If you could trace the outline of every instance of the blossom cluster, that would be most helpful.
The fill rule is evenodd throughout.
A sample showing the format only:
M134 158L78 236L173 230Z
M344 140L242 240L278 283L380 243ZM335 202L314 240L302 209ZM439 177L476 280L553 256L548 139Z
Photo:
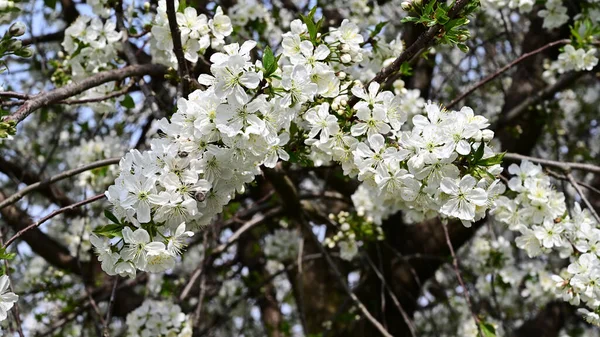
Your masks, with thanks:
M224 44L224 38L232 33L233 29L230 18L223 14L221 7L217 7L214 15L212 19L208 19L205 14L198 14L195 8L191 7L187 7L181 12L176 12L176 18L177 24L181 34L181 41L185 59L191 62L197 62L199 55L204 54L207 48L211 47L216 49ZM176 69L178 66L177 60L173 49L173 42L167 14L166 0L161 0L159 3L151 30L150 49L154 62L161 63L172 67ZM180 6L176 0L174 5L176 9Z
M296 259L298 255L300 238L299 234L297 231L286 229L276 229L273 233L266 236L265 239L265 244L263 248L264 253L268 258L283 262L286 261L290 261Z
M501 158L488 144L493 137L493 132L486 128L489 124L486 118L475 115L472 109L466 107L458 111L448 111L430 103L425 106L426 115L415 115L409 123L395 105L399 98L385 92L377 94L376 86L369 87L369 95L374 101L372 116L360 118L366 122L353 127L355 135L362 125L366 125L368 138L357 145L353 156L355 167L350 166L364 183L352 197L358 211L377 223L389 215L402 210L412 222L440 214L447 217L460 219L465 225L482 218L495 196L504 192L502 183L491 178L503 171L499 164ZM376 129L393 134L386 140ZM479 158L469 164L468 158L474 156ZM356 95L366 95L357 91ZM472 164L478 167L467 168ZM402 128L405 124L411 128Z
M65 29L65 36L62 45L66 54L65 66L69 67L73 80L81 80L89 75L106 69L117 57L120 46L119 42L122 37L122 32L118 32L114 21L110 20L103 21L97 17L92 18L85 15L80 15L69 27Z
M186 244L186 239L194 235L193 231L185 231L185 223L181 223L175 230L165 226L157 227L146 227L151 231L141 228L133 229L127 225L110 225L97 229L96 232L102 236L92 235L90 241L94 247L102 268L107 274L134 277L137 269L153 273L159 273L171 269L175 266L176 259L181 253ZM103 236L113 236L120 237L116 243Z
M567 12L567 7L564 6L562 0L549 0L545 2L545 9L543 9L538 12L538 16L544 18L543 27L551 30L559 27L566 23L569 19Z
M141 306L128 314L126 318L127 332L126 336L131 337L158 336L157 337L192 337L192 326L190 318L184 313L178 305L167 301L148 300L143 302Z
M575 49L571 44L565 46L564 50L558 57L557 64L559 74L570 71L584 71L582 70L591 71L598 63L598 59L596 55L597 50L595 48L591 48L587 51L583 48Z
M598 257L600 238L599 223L595 220L587 209L583 210L577 202L568 213L564 194L554 189L549 178L542 170L540 166L524 160L520 165L512 164L508 171L513 175L508 184L509 189L518 194L513 199L503 196L498 198L492 212L496 219L508 225L509 229L518 231L521 235L515 240L517 247L525 250L530 257L540 256L556 250L561 258L569 259L570 263L560 274L553 276L559 296L574 305L586 304L592 311L582 309L587 319L596 324L600 324L597 310L600 304L600 288L598 284L600 277L600 261Z
M340 253L340 258L345 260L350 261L358 254L358 249L365 241L384 240L384 235L381 226L375 224L370 221L366 220L363 217L343 211L336 214L329 214L328 218L338 226L338 231L334 235L325 238L324 245L330 248L339 247Z
M370 51L362 47L364 39L356 25L346 20L321 38L301 20L291 22L291 31L283 35L280 54L277 58L266 49L261 60L251 61L251 51L257 46L255 41L231 44L211 56L211 75L203 74L197 79L206 89L193 91L187 99L180 98L177 103L177 112L170 118L159 121L161 138L151 140L151 150L142 153L134 149L121 160L119 176L106 194L117 218L143 230L172 233L181 222L198 227L208 224L237 193L243 193L246 185L260 173L260 166L274 167L278 160L289 160L289 155L284 149L288 141L305 148L295 153L319 165L334 161L340 163L345 173L364 182L372 197L382 199L389 212L403 208L422 215L441 211L445 216L459 218L467 224L484 214L497 185L487 177L500 173L499 158L487 144L493 136L486 119L465 108L459 111L447 111L433 104L425 106L426 116L419 114L407 120L414 112L414 107L405 110L407 90L397 94L380 90L380 85L374 82L365 90L363 85L345 72L359 63L368 61ZM347 105L351 93L360 100L352 108ZM113 254L109 243L103 242L104 251ZM127 273L131 273L131 264L127 264Z

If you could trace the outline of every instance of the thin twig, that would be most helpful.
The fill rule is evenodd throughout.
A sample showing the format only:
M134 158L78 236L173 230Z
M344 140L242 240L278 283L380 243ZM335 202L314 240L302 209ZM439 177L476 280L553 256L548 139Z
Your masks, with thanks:
M600 217L594 208L581 189L577 182L574 178L571 172L566 172L566 176L577 192L589 210L590 212L594 217L596 221L600 224Z
M114 302L116 294L117 287L119 279L119 275L116 275L115 278L110 297L107 308L107 312L106 316L105 323L103 330L103 337L110 337L110 333L109 327L111 319Z
M202 310L202 306L204 299L206 291L206 272L202 272L200 278L199 291L198 302L195 310L193 322L192 326L197 327L200 321ZM209 244L208 235L208 230L206 230L203 235L203 245L205 252L208 251ZM209 259L204 258L202 262L202 269L205 270L208 266Z
M101 199L105 197L105 194L100 194L87 199L65 207L59 209L49 214L38 221L29 225L23 229L19 231L4 244L3 247L5 249L13 242L18 238L31 229L39 226L47 221L52 218L60 214L73 209L90 203Z
M373 317L366 307L354 293L350 288L346 282L343 276L327 251L323 246L319 240L312 231L312 229L309 224L305 221L301 220L302 225L306 228L305 232L309 235L316 245L321 253L325 258L331 269L342 286L354 303L371 324L385 337L393 337L381 324L375 317Z
M213 259L226 250L239 239L242 234L269 218L281 213L283 208L277 207L270 210L263 215L254 218L247 222L229 237L225 243L223 243L217 247L210 254L210 256L204 257ZM182 291L179 297L179 301L182 301L186 299L196 281L204 272L204 269L201 264L192 274L189 280Z
M366 253L362 255L366 258L366 259L373 270L382 283L384 287L392 299L395 305L401 314L405 322L409 329L411 336L416 337L416 332L414 324L404 309L396 296L390 287L386 282L384 277L379 270L375 265L370 257Z
M566 44L570 43L570 39L561 39L547 44L537 49L530 52L524 54L492 74L483 79L453 100L446 106L449 109L471 94L473 92L484 85L493 80L516 65L532 56L533 56L549 48L553 47L557 45Z
M539 158L521 155L516 153L506 153L504 156L505 159L509 159L517 161L527 160L532 162L541 164L545 166L555 167L565 171L575 170L579 170L600 174L600 166L592 164L571 162L562 162Z
M0 202L0 209L15 203L21 199L26 195L34 191L49 185L55 182L65 179L83 172L106 166L116 164L122 159L119 157L115 157L94 162L84 166L63 172L57 175L53 176L48 179L32 184L20 190L14 194Z
M173 50L175 54L178 64L178 71L180 79L182 94L183 98L187 98L189 94L189 83L186 79L186 76L189 76L189 72L187 63L184 54L181 39L181 33L177 22L175 5L174 1L167 1L167 14L169 26L171 33L173 44Z
M576 181L578 185L579 185L595 193L600 195L600 189L596 188L593 186L587 183L580 181ZM565 181L569 181L569 179L564 175L559 174L551 170L547 169L546 168L546 172L551 176L557 179Z
M455 253L449 234L446 224L442 220L442 225L444 232L447 244L451 254L453 261L453 265L455 273L459 283L463 290L463 294L465 298L466 303L471 313L476 325L478 329L479 334L483 337L484 336L482 332L479 324L480 320L479 319L473 310L473 308L468 289L465 284L462 278L459 268L458 259Z

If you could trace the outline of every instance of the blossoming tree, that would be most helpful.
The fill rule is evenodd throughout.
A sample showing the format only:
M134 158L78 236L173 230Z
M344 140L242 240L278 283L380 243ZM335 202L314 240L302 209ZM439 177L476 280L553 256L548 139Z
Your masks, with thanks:
M74 0L0 1L0 215L0 331L7 336L596 336L600 322L600 154L598 58L596 48L600 42L600 2L596 0L474 0L196 1Z

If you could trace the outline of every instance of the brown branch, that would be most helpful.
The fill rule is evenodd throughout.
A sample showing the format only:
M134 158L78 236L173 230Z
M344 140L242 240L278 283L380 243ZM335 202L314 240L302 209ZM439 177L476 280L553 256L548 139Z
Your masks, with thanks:
M457 257L455 253L447 227L446 223L442 221L442 225L444 232L447 244L450 251L452 257L454 270L458 281L461 286L463 290L463 294L467 305L471 313L476 325L478 329L479 334L484 337L479 324L480 320L474 312L468 289L465 284L462 278L460 271Z
M10 244L30 230L39 226L54 217L67 211L93 202L101 199L105 197L104 193L94 196L87 199L66 207L61 208L49 214L38 221L20 230L13 236L4 244L3 249L6 249Z
M22 45L27 46L32 44L43 43L52 42L56 42L60 41L64 39L64 30L60 31L43 35L39 36L36 36L28 38L22 40Z
M566 176L569 181L573 186L595 219L597 223L600 223L600 217L594 208L581 189L577 182L574 178L572 174L572 173L567 171Z
M402 305L386 281L384 276L381 273L378 268L377 268L368 254L362 254L366 259L368 263L382 283L384 287L392 299L392 300L400 313L409 329L410 333L412 337L417 337L414 324L404 309Z
M50 91L37 94L31 97L14 113L8 116L4 117L2 121L7 122L14 122L19 123L36 110L44 106L57 101L63 100L105 83L113 81L119 81L129 77L146 75L159 76L166 73L166 67L154 64L145 64L143 65L132 65L122 68L103 72L96 74L84 79L79 82L70 84Z
M176 11L174 1L167 1L167 15L173 43L173 51L175 54L178 64L178 71L181 83L182 97L187 98L190 91L189 87L189 83L186 79L186 76L189 76L189 72L187 62L184 55L181 39L181 33L177 24Z
M97 168L115 164L119 163L121 159L120 157L116 157L98 161L84 166L63 172L48 179L34 183L20 190L16 193L5 199L0 202L0 209L15 203L21 199L26 195L36 190L44 188L53 183L70 177L86 171L92 170Z
M517 161L521 161L526 160L546 166L555 167L560 169L564 171L576 170L580 170L589 172L597 174L600 174L600 166L585 163L567 162L562 162L539 158L521 155L516 153L506 153L503 158Z
M365 87L374 82L381 83L385 81L388 77L398 71L403 63L410 60L415 56L418 55L421 50L430 46L443 29L443 25L439 24L436 24L420 35L414 43L406 49L388 66L379 71L376 75ZM471 0L457 0L454 6L448 13L448 18L453 19ZM348 102L348 106L352 106L358 102L358 97L352 96Z
M503 126L514 120L527 110L527 109L543 100L552 98L556 93L564 89L570 85L576 80L588 72L571 72L560 77L557 82L541 90L534 93L526 99L503 115L498 122L498 126Z
M44 258L50 264L71 273L80 274L80 269L76 260L65 247L60 244L36 227L35 227L23 234L23 238L28 244L34 253ZM29 226L33 221L27 215L27 214L13 205L0 210L0 214L3 220L15 231L21 230ZM4 200L6 197L0 190L0 201ZM89 264L86 263L83 267L84 271L89 268Z
M570 43L570 39L562 39L557 41L551 42L537 49L522 55L516 59L485 78L473 86L453 100L446 106L449 110L451 108L479 88L483 86L489 82L493 80L516 65L530 57L542 52L549 48L553 47L557 45L566 44Z

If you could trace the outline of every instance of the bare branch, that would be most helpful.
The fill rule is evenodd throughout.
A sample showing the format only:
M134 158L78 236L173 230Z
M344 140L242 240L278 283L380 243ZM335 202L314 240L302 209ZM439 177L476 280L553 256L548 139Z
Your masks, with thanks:
M13 242L18 238L31 229L39 226L47 221L52 218L67 211L93 202L101 199L105 197L104 193L97 195L69 206L61 208L55 211L44 217L38 221L20 230L4 244L3 248L5 249Z
M182 93L183 98L187 98L190 91L188 82L186 78L189 74L188 66L184 54L181 39L181 33L178 26L177 22L175 5L174 1L167 1L167 15L173 43L173 50L175 54L178 64L178 71L181 83Z
M569 181L573 186L587 207L597 222L598 223L600 223L600 217L594 208L581 189L577 182L574 178L571 172L566 172L566 176Z
M102 72L91 76L82 80L51 91L40 93L31 97L14 113L3 118L4 122L14 122L19 123L36 110L44 106L57 101L63 100L105 83L113 81L119 81L129 77L146 75L159 76L166 73L166 67L155 64L145 64L143 65L131 65L123 68Z
M539 158L521 155L516 153L506 153L504 157L505 159L509 159L517 161L527 160L532 162L541 164L545 166L555 167L560 169L564 171L576 170L580 170L589 172L597 174L600 174L600 166L584 163L566 162L562 162Z
M377 276L382 282L384 287L392 299L392 300L399 311L409 329L410 333L412 337L416 337L416 333L414 324L404 309L396 296L385 280L384 277L368 255L369 254L363 254L365 257L368 263L371 267Z
M110 337L109 330L110 332L109 327L111 319L112 313L112 309L114 304L117 287L119 279L119 275L116 275L114 281L109 301L107 309L106 319L105 320L105 324L103 328L103 337Z
M53 183L67 178L78 174L83 172L95 169L101 167L107 166L119 163L121 158L116 157L98 161L75 169L74 169L63 172L48 179L37 183L32 184L26 187L9 197L0 202L0 210L7 206L13 204L21 199L26 195L34 191L47 186Z
M471 94L473 92L484 85L493 80L516 65L530 57L535 55L557 45L566 44L570 43L570 39L562 39L557 41L551 42L537 49L530 52L524 54L508 64L482 80L473 86L453 100L446 106L449 109Z
M455 253L446 224L442 220L442 225L446 239L446 242L450 251L453 261L453 265L455 273L459 283L462 288L466 303L471 313L476 325L478 329L479 334L483 337L484 336L482 332L479 324L480 320L479 319L473 310L473 306L470 297L468 289L465 284L462 278L459 268L458 259Z

